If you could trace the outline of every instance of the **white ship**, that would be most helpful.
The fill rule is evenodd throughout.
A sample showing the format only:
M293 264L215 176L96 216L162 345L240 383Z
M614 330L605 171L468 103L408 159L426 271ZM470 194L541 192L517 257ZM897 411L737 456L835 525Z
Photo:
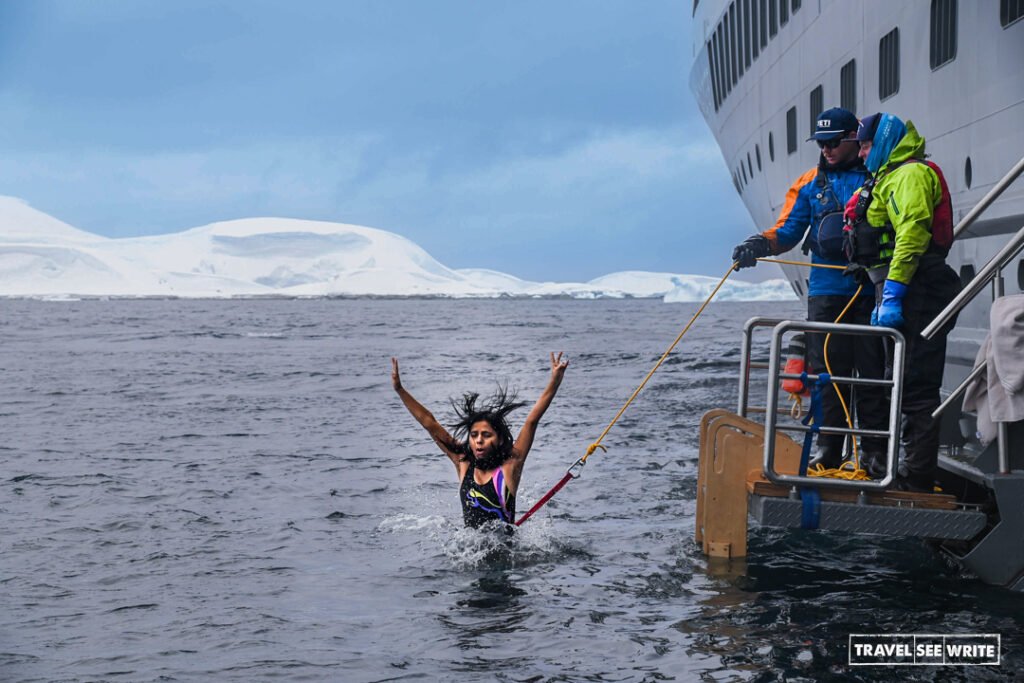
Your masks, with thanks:
M960 315L950 336L944 381L943 432L940 479L946 491L958 490L957 511L985 514L978 530L946 534L912 528L912 535L942 540L950 555L988 582L1024 590L1024 423L1002 423L997 440L983 447L974 435L974 415L962 412L960 398L971 376L978 350L989 330L993 297L1024 293L1024 179L1017 180L1024 168L1024 0L694 0L691 86L758 232L774 223L790 183L817 164L819 149L805 139L812 135L818 112L839 105L863 116L885 110L913 123L927 141L927 153L944 171L952 197L957 236L947 261L959 272L966 291L950 313ZM786 265L782 269L798 296L806 297L808 268ZM752 494L751 513L765 523L764 501ZM952 526L965 520L946 515ZM804 260L797 249L786 256ZM883 516L881 528L895 522ZM744 418L745 398L741 396L740 413Z

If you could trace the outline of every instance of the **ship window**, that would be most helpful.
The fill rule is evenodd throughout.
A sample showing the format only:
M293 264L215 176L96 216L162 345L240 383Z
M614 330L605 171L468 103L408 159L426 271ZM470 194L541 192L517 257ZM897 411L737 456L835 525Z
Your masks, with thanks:
M975 276L975 268L970 264L963 264L959 271L960 282L962 287L966 286Z
M731 65L729 41L728 21L727 14L718 28L721 33L720 48L722 52L721 56L721 60L723 71L724 91L727 97L731 90L732 85L731 72Z
M716 112L724 100L724 93L721 88L718 44L717 43L717 33L713 33L711 41L709 43L709 58L711 66L712 84L715 100Z
M759 145L755 145L755 155L759 171L763 170L762 169L762 162L760 150Z
M957 0L932 0L931 7L930 30L930 65L933 70L954 60L956 56L957 46Z
M760 32L760 45L762 49L766 47L768 38L768 23L767 18L768 12L767 8L768 4L768 0L759 0L759 9L760 20L759 24Z
M797 148L797 114L796 107L791 107L787 112L786 116L787 122L787 153L792 154L796 152Z
M747 156L747 167L751 180L753 177L753 170L752 166L750 153L748 151Z
M694 0L693 3L692 12L691 16L695 16L696 11L698 7L699 3L700 0Z
M743 164L741 160L740 166L743 183L744 187L748 182L748 180L745 166Z
M971 188L973 172L972 171L972 162L970 157L968 156L965 162L965 171L964 169L965 182L967 189Z
M789 4L788 0L779 0L779 20L780 26L784 26L788 23L789 17Z
M741 193L741 189L736 175L735 172L732 175L732 177L735 189L736 189L737 193Z
M746 68L749 69L752 60L751 41L751 4L750 0L743 0L743 35L744 59Z
M769 156L771 161L774 161L775 156L774 151L774 144L773 133L769 132L768 144Z
M717 33L713 33L709 42L709 58L712 86L715 102L715 109L718 110L724 98L724 94L720 89L717 40Z
M856 112L856 60L850 60L841 68L840 75L841 87L840 102L840 106L845 109L852 112Z
M729 7L729 25L733 31L730 37L732 40L732 75L733 85L743 74L743 46L739 44L739 39L742 34L742 29L739 28L739 21L736 17L736 4L734 1Z
M769 31L770 37L774 38L778 31L778 21L777 4L778 0L768 0L769 12Z
M718 84L715 80L715 59L712 55L711 42L708 42L708 75L711 79L711 92L712 100L715 104L715 111L718 112Z
M899 89L899 31L898 26L880 39L879 52L879 99L884 100L897 93Z
M1000 0L1000 22L1002 27L1006 27L1024 17L1024 0Z
M717 27L717 31L719 38L720 62L722 70L722 77L723 83L721 87L724 94L727 97L731 90L729 73L730 67L728 57L728 48L727 15L725 15Z
M751 0L751 22L752 30L750 39L753 57L755 60L758 58L760 49L759 32L759 26L761 21L760 17L763 15L759 13L759 4L760 0Z
M729 34L732 65L732 76L734 85L743 74L742 59L742 50L738 40L740 32L738 25L737 17L736 2L730 3L729 14Z
M719 23L716 33L717 41L719 76L719 89L722 94L722 101L726 98L731 91L728 80L728 68L727 53L725 47L725 37L723 24Z
M816 131L816 125L818 117L824 110L823 103L823 86L819 85L812 90L809 99L810 114L809 112L810 135L813 136Z
M792 0L792 13L794 14L801 8L802 4L802 0Z
M798 279L791 282L793 287L798 295L799 296L803 296L802 286Z
M1018 262L1017 277L1018 289L1024 293L1024 259Z

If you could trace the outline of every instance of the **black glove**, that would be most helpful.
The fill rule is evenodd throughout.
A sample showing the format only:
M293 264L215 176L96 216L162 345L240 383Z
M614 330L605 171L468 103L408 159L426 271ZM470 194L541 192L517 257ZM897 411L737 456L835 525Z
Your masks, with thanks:
M858 284L862 285L870 291L873 291L874 286L867 271L866 267L860 264L851 262L846 267L843 272L843 276L853 277Z
M737 263L736 270L755 266L757 258L765 257L771 254L770 244L767 238L759 234L748 238L742 243L734 248L732 255L732 260Z

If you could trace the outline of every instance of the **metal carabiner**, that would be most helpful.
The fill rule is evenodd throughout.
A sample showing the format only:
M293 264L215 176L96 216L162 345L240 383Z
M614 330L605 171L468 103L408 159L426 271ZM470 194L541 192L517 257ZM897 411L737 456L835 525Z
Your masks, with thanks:
M579 478L581 475L582 469L586 464L584 459L580 457L573 465L568 468L567 473L573 478Z

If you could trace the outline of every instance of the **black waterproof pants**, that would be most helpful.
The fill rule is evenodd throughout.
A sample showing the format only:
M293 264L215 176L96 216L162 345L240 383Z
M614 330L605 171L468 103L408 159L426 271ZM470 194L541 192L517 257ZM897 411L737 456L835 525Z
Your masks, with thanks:
M843 335L833 334L828 343L828 364L833 375L838 376L881 379L886 375L885 349L881 338L876 336ZM856 414L855 426L866 429L887 430L889 410L889 392L883 387L856 387L856 401L851 403L850 385L840 387L852 418ZM850 300L846 296L817 296L808 298L808 321L833 323ZM822 392L823 426L847 427L845 414L835 390L831 385ZM842 459L843 435L818 434L818 442L824 467L837 467ZM875 304L873 296L860 296L840 322L850 324L868 325ZM807 334L810 373L826 372L824 348L826 334ZM860 447L867 452L884 453L886 442L884 438L863 438Z
M901 330L906 340L902 405L902 423L901 438L904 454L900 467L900 474L912 488L928 491L932 489L937 464L940 422L930 416L940 403L940 392L945 362L947 336L955 324L955 317L931 339L922 338L920 333L959 292L961 288L959 277L940 257L926 254L921 260L917 271L912 279L903 302L904 326ZM880 301L882 285L878 285L876 295ZM891 378L891 366L886 373Z

